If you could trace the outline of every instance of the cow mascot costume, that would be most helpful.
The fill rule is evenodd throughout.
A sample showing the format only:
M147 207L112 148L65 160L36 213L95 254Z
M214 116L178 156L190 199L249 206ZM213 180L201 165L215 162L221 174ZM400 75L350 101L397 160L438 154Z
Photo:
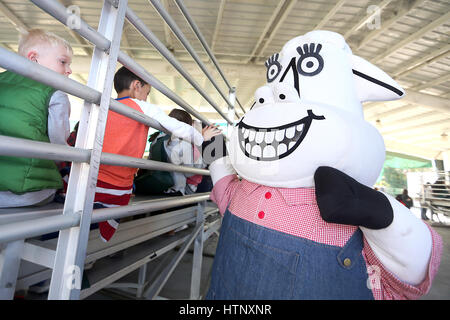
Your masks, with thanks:
M254 104L235 126L227 144L228 155L215 160L210 166L214 186L211 197L218 206L223 217L222 225L207 299L415 299L428 292L439 265L443 242L438 234L387 193L375 191L372 187L381 171L385 155L385 146L380 133L363 118L362 101L389 100L401 98L404 94L402 88L384 72L365 60L353 54L341 35L327 31L313 31L288 41L281 51L267 60L267 84L256 91Z

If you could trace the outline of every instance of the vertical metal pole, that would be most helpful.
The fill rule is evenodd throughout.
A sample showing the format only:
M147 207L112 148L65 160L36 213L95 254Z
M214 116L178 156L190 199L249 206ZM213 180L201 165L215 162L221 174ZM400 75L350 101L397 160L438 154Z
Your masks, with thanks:
M200 298L201 270L202 270L203 246L204 212L205 214L206 201L198 202L197 208L197 212L196 227L200 227L200 231L201 230L194 240L194 250L191 280L190 298L191 300Z
M229 100L231 104L231 107L229 104L228 109L228 116L231 120L232 121L231 125L229 122L227 125L227 136L229 139L231 135L231 131L235 124L235 109L236 93L236 89L237 88L233 87L229 90Z
M107 53L96 47L93 55L89 77L88 86L102 92L100 106L85 102L81 117L76 146L85 149L92 149L90 163L73 163L63 215L77 212L81 213L81 219L80 226L74 227L60 231L50 289L48 299L79 299L82 275L90 227L93 204L103 141L112 88L112 83L114 75L123 27L124 19L127 6L127 0L119 0L112 5L108 1L104 1L98 31L112 42Z
M144 264L139 268L138 283L136 295L137 298L141 298L143 294L143 290L145 285L147 269L147 265L149 264Z
M8 243L4 244L0 244L0 300L12 300L14 296L15 289L24 245L24 240L18 240Z

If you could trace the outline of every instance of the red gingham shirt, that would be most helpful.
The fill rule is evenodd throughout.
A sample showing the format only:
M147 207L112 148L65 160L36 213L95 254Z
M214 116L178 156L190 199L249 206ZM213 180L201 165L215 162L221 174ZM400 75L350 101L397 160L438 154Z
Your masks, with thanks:
M229 175L218 181L212 190L211 199L217 204L222 216L227 208L236 216L258 225L271 229L324 244L343 247L358 228L354 226L330 223L325 222L321 217L316 201L314 188L275 188L252 183L244 179L240 181L236 175ZM365 260L369 275L369 280L372 284L371 288L374 298L378 300L385 299L416 299L428 292L439 265L442 249L442 238L430 227L433 245L432 252L427 275L423 282L417 286L413 286L401 281L386 269L374 254L364 237L364 247L362 253Z

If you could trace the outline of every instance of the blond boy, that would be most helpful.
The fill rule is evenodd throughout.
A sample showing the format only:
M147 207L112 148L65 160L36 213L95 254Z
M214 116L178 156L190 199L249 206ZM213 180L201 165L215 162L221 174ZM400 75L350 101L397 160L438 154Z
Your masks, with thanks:
M70 133L69 117L70 113L70 105L67 94L30 79L9 71L0 73L0 135L2 135L66 145L66 140ZM0 156L0 207L14 207L36 205L41 205L52 201L56 190L62 187L61 178L54 162L50 160ZM73 52L68 42L55 34L38 29L34 29L21 36L18 50L20 55L47 68L68 77L72 72L70 68Z

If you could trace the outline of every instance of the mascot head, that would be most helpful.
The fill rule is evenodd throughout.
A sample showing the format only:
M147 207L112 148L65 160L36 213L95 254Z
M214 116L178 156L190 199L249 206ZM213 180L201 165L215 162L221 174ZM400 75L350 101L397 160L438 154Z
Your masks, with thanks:
M329 166L340 170L364 184L370 186L374 184L381 170L385 156L385 147L382 137L374 127L364 120L361 102L367 101L399 99L404 93L403 89L384 72L367 61L353 54L342 36L336 33L327 31L313 31L288 41L280 52L273 55L266 61L267 73L267 84L256 91L253 107L239 120L232 133L229 148L232 164L241 177L253 182L275 187L297 188L314 186L314 172L320 166Z

